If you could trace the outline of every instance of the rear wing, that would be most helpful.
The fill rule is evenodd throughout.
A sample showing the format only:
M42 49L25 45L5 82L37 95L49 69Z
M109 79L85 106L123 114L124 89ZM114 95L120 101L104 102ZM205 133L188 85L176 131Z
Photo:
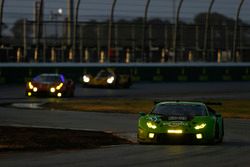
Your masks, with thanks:
M163 100L156 99L158 100L154 100L154 105L155 105L162 102L180 102L182 100L165 100L161 99Z

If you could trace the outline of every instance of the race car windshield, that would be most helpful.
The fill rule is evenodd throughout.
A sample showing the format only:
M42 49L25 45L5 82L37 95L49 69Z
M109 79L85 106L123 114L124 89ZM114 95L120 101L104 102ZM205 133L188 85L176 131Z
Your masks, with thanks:
M107 71L101 71L97 74L97 78L106 78L112 76L112 74Z
M204 116L206 115L206 111L204 106L200 105L184 104L164 104L157 106L152 112L152 114L157 114L167 116Z
M59 75L40 75L36 77L35 76L34 81L44 83L51 83L60 82L64 82L64 80L63 76Z

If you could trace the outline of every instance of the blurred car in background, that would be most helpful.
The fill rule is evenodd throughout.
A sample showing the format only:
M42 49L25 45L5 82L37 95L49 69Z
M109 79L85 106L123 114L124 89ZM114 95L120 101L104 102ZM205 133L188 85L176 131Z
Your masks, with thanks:
M67 79L61 74L48 74L44 73L46 74L41 74L33 78L31 81L27 82L26 87L25 95L30 97L31 96L44 96L63 97L70 97L74 96L75 85L74 83L71 79Z
M222 116L206 104L202 102L195 102L173 101L163 101L156 104L152 111L149 114L141 113L138 123L138 129L137 138L139 143L160 143L164 142L175 143L201 143L208 144L221 143L223 139L224 133L224 129L223 120Z
M122 74L117 71L113 69L101 69L96 75L86 74L83 75L82 80L83 86L88 87L95 87L112 88L129 88L132 84L131 78L130 74Z

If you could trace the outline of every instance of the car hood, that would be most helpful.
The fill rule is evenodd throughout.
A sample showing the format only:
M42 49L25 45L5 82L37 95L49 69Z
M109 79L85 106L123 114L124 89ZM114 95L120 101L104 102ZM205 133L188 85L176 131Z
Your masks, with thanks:
M166 121L189 121L193 120L194 116L179 116L173 115L169 116L157 115L148 115L147 119L151 121L157 122Z

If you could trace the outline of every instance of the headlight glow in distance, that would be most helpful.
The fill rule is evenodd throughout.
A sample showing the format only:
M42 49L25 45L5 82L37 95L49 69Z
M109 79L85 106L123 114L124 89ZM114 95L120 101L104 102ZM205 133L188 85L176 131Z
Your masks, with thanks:
M37 92L38 90L38 88L37 87L33 87L33 92Z
M108 84L112 84L113 83L115 78L113 77L115 76L112 76L108 78L107 81Z
M59 97L62 97L62 93L58 92L60 93L57 93L58 98Z
M148 123L147 121L147 125L149 128L156 129L157 127L157 125L150 121Z
M83 82L87 83L91 80L90 79L88 76L84 75L83 78Z
M62 88L63 84L64 83L60 83L56 88L58 90L60 90Z
M154 139L155 134L153 133L149 133L148 137L152 139L153 137Z
M196 134L196 138L198 139L202 139L203 137L203 135L201 134Z
M51 93L54 93L55 92L55 88L53 87L51 87L50 90Z
M30 89L34 89L32 88L34 87L31 82L29 82L28 85Z
M202 123L202 124L197 125L194 127L196 130L203 129L206 125L206 123Z

